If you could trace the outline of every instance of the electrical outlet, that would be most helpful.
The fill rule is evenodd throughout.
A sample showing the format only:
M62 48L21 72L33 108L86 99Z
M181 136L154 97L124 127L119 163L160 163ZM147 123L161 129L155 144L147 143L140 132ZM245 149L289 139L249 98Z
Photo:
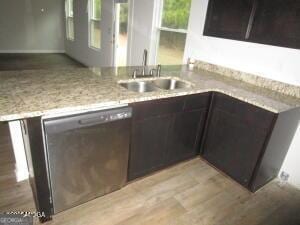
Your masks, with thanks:
M289 178L290 175L284 171L282 171L280 175L280 179L284 182L287 182Z

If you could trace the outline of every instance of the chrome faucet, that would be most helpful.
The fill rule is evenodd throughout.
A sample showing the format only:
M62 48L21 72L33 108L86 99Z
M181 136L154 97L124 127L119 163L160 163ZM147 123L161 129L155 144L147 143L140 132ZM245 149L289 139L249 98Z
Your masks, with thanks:
M161 75L161 65L160 64L156 66L158 67L155 69L156 68L152 68L150 71L150 76L154 76L153 77L155 76L154 73L155 72L156 73L156 77L160 77Z
M159 77L161 76L161 66L160 63L157 67L156 72L156 76Z
M137 74L139 73L139 69L136 69L133 71L132 78L135 79L138 77L142 77L149 76L154 77L156 75L156 77L160 77L161 73L161 65L157 65L157 67L155 68L150 69L149 74L146 74L147 66L148 52L145 48L143 54L143 56L142 69L141 74ZM154 74L155 72L155 75Z
M143 57L142 67L143 65L142 74L144 76L146 72L145 73L147 65L148 52L145 48L144 50Z

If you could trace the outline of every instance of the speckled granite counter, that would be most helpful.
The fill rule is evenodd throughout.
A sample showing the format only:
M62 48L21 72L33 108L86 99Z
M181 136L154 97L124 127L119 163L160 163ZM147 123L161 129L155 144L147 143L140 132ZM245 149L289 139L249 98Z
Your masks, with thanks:
M271 111L276 113L288 110L300 106L300 99L296 98L229 78L220 76L205 70L189 71L186 66L164 66L162 72L163 77L176 77L193 83L194 87L187 89L180 89L168 91L164 90L154 92L142 93L132 92L118 85L118 81L123 80L131 79L132 71L136 68L103 68L92 71L88 69L33 70L21 71L4 71L0 72L0 121L7 121L38 116L81 110L90 110L107 106L176 96L213 91L221 92L236 98Z

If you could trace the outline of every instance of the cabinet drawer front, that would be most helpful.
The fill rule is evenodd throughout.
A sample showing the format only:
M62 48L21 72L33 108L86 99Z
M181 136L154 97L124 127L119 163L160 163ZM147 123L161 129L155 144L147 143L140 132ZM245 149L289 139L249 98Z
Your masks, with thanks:
M201 94L197 94L186 96L185 104L184 109L184 111L190 111L197 110L210 107L209 106L211 93L202 93Z
M267 131L270 127L276 114L245 102L243 102L239 100L229 96L223 95L225 94L215 93L214 96L213 103L213 107L218 109L224 112L226 112L236 117L242 118L244 122L250 126L254 124L263 131Z
M184 106L184 97L176 97L172 98L169 98L165 99L155 100L143 102L133 104L133 119L136 120L142 120L153 117L176 113L182 111Z

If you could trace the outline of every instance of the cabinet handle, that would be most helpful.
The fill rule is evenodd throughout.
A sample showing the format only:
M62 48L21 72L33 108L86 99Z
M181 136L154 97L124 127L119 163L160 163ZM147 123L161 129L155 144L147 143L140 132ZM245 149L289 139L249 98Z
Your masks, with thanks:
M20 122L23 129L25 135L27 135L28 131L27 133L27 128L24 121L22 119Z
M248 39L249 39L251 31L253 26L254 18L256 13L257 7L257 0L254 0L250 16L248 24L247 29L245 36L246 41Z

